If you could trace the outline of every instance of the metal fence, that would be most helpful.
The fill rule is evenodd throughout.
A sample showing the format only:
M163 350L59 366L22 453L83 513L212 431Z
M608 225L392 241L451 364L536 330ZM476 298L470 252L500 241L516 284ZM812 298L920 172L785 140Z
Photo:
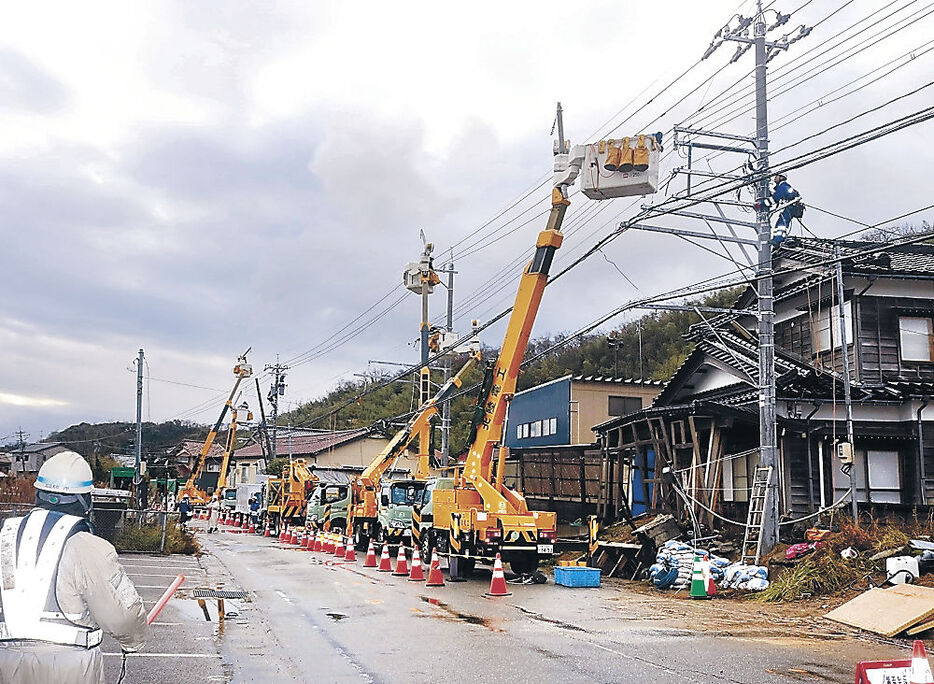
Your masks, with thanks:
M130 510L101 508L92 510L90 519L95 529L95 533L113 544L121 551L134 551L160 553L164 552L168 528L179 525L179 513L153 510ZM35 507L31 504L18 504L0 503L0 522L11 517L24 516Z

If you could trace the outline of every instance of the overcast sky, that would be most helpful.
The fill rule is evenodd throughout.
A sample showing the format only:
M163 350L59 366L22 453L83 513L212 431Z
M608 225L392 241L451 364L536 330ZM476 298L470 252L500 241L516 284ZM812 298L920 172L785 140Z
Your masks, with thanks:
M590 142L625 119L616 136L667 129L686 119L708 127L722 124L690 114L736 80L751 85L752 53L729 65L735 45L725 45L666 91L662 88L700 58L717 29L751 2L666 0L614 2L238 2L19 3L6 6L0 36L0 208L4 239L0 330L0 438L22 427L34 439L75 422L135 419L135 351L145 348L150 378L144 418L212 421L231 383L234 357L249 346L255 367L318 349L289 373L287 402L305 401L366 370L368 360L417 360L419 298L401 289L401 269L421 252L420 228L442 256L454 245L458 331L510 304L521 262L544 223L549 188L533 189L549 174L555 100L564 104L567 137ZM845 0L781 0L773 5L787 12L804 5L773 38L806 22L818 28L770 63L772 148L781 148L930 81L932 23L911 0L903 0L849 30L882 3L856 0L825 20ZM575 330L621 302L729 270L732 264L673 238L630 231L547 290L534 335ZM870 223L929 204L934 128L928 123L800 170L791 178L808 203ZM557 267L572 260L647 199L595 203L575 197ZM931 104L933 87L775 156L777 162ZM805 221L817 235L834 236L857 226L812 210ZM740 115L723 129L748 135L752 129L751 100L733 100L724 111ZM433 317L442 313L445 297L441 288L431 301ZM488 331L483 341L499 345L503 324ZM717 77L677 106L677 100L715 73ZM876 32L905 25L891 39L871 38ZM724 171L737 160L720 157L710 167ZM862 29L853 39L821 57L820 52ZM378 301L374 309L332 339L328 339ZM672 154L662 173L685 162ZM684 188L678 177L668 191Z

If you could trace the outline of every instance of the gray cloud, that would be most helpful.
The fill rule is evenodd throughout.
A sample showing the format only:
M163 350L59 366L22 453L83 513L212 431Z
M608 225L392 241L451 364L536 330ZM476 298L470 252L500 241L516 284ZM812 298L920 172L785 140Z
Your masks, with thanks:
M67 105L69 97L68 89L45 70L16 51L0 48L0 107L12 110L23 110L33 112L49 113L61 110Z

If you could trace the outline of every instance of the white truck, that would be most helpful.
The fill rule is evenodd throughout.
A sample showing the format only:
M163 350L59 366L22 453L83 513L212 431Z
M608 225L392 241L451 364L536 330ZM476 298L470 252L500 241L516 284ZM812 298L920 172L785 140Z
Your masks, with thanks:
M260 498L261 505L263 483L255 484L239 484L236 488L236 504L234 509L234 513L251 514L249 502L251 498L255 495Z

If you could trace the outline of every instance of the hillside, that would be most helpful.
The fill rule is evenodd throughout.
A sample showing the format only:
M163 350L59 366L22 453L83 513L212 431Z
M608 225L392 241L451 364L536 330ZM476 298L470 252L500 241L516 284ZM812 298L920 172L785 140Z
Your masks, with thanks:
M89 459L96 454L132 454L135 447L135 422L116 422L92 424L84 422L53 433L43 440L49 442L61 442ZM146 422L142 423L142 439L144 455L160 453L173 446L183 439L196 439L203 440L208 431L207 427L184 421L175 420L160 423Z
M518 389L522 390L567 374L599 375L640 378L639 340L641 327L642 368L646 379L668 380L689 353L692 346L682 336L699 318L695 313L680 311L666 311L646 315L611 332L618 341L618 352L609 346L605 334L586 335L569 343L561 349L528 366L520 376ZM395 382L355 400L363 391L388 379L390 374L375 374L363 381L345 382L324 396L280 417L280 425L329 429L344 429L368 426L388 417L403 415L413 410L417 402L413 382ZM475 395L473 391L455 399L452 410L452 453L462 449L466 441ZM701 303L711 306L731 306L742 288L723 291L707 297ZM536 339L530 342L527 357L533 356L564 340L566 335ZM482 379L482 371L472 368L464 385L469 388ZM494 358L495 350L484 349L484 359ZM332 415L326 415L345 402L353 402ZM455 371L467 359L454 359ZM433 380L441 382L441 373L434 373Z

